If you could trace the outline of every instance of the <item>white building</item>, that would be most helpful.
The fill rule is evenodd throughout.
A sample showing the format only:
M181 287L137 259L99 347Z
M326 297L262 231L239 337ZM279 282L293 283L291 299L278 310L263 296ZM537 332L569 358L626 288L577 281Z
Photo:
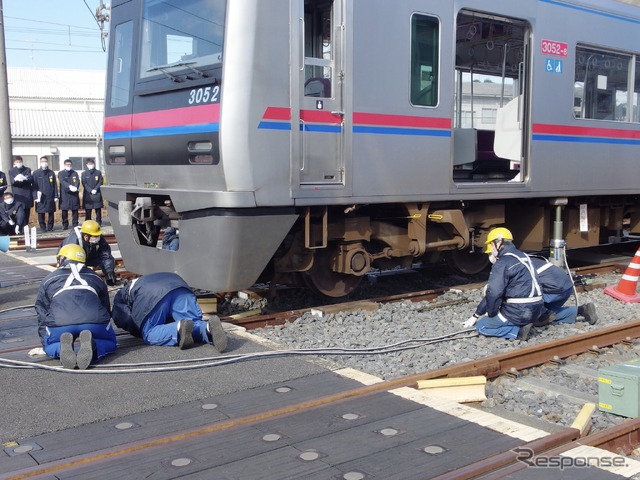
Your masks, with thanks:
M105 88L105 72L93 70L74 70L27 68L7 68L13 154L22 156L27 166L33 169L38 167L40 157L45 156L49 158L50 168L60 170L62 162L69 157L73 161L73 169L83 170L85 161L89 158L96 158L96 166L103 170L101 145L104 111L103 107Z

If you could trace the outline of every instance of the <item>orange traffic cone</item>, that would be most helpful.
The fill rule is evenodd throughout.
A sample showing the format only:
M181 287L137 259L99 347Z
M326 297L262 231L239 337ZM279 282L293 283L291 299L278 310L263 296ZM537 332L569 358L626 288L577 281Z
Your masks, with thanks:
M617 286L609 286L604 289L605 293L613 297L626 303L640 303L640 295L636 294L636 288L640 275L640 247L626 270Z

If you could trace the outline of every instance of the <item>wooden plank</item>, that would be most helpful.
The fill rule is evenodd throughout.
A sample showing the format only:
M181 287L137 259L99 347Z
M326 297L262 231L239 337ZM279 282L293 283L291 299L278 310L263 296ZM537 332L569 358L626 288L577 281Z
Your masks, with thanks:
M450 378L427 380L419 380L417 383L417 389L425 391L428 395L443 398L461 403L474 402L481 402L487 399L485 391L486 385L486 377L481 376Z
M346 311L351 312L360 310L365 311L375 311L379 309L380 305L379 303L364 300L360 301L350 302L346 308L342 305L330 305L314 308L310 310L312 314L323 318L327 315L333 314Z
M571 426L571 428L574 428L580 431L581 436L588 434L591 428L592 424L591 418L597 406L593 403L587 403L583 405L581 410Z

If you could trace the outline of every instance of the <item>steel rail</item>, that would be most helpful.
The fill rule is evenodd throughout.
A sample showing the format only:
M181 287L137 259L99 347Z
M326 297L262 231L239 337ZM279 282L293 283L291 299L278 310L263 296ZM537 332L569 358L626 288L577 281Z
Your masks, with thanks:
M453 479L470 479L495 480L508 477L527 468L532 464L536 464L540 458L548 459L559 456L575 448L582 446L589 446L604 449L614 454L624 456L628 455L640 445L640 418L635 418L593 434L560 444L554 448L539 452L534 450L535 456L527 457L527 461L518 460L515 452L510 452L514 458L512 462L505 466L499 463L499 456L490 457L484 461L469 465L458 471L450 472L451 476L436 477L438 480ZM492 460L495 468L491 469ZM529 448L528 445L521 448ZM460 476L454 475L460 472ZM546 465L550 464L547 460Z
M37 237L37 247L42 249L47 248L54 248L58 247L60 243L66 236L57 236ZM25 251L26 247L24 241L24 237L18 237L16 241L17 241L17 245L10 249L10 251ZM114 234L104 234L105 241L110 244L117 244L116 239Z

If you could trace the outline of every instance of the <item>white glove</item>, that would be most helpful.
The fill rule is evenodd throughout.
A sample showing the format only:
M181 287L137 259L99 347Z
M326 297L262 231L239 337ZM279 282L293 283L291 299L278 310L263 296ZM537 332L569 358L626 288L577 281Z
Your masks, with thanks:
M59 198L56 197L55 199L54 197L54 201L57 202L59 201Z
M20 182L21 182L26 180L26 178L23 174L19 174L15 176L14 180Z
M95 190L91 190L91 194L95 195L97 192L97 190L93 189Z
M464 322L463 322L462 326L465 328L471 328L475 325L478 320L478 316L477 318L474 313L469 319Z
M488 284L486 284L483 288L482 292L483 296L486 296L487 290L488 288Z
M13 226L14 224L15 226L15 223L11 218L9 221L9 225Z
M43 192L39 191L37 193L37 197L36 202L40 202L41 201L42 193Z
M77 192L78 188L74 186L69 186L69 190L72 192Z
M20 226L18 225L16 225L15 230L16 235L19 235L20 233Z

